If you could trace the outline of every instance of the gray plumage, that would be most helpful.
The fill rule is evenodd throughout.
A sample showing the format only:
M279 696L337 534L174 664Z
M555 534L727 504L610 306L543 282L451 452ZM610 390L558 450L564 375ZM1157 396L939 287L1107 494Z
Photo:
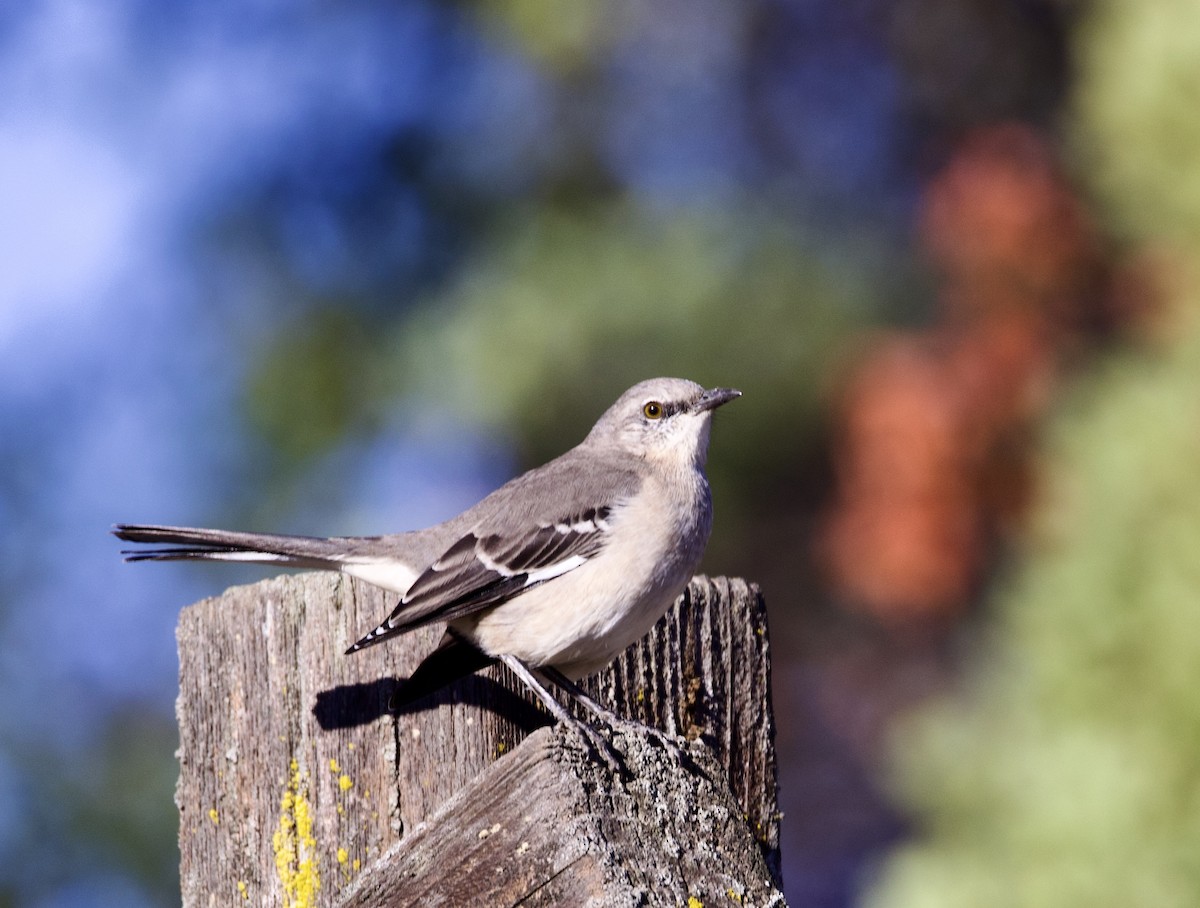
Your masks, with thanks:
M494 659L515 660L574 680L598 669L647 632L685 586L698 564L712 528L711 498L704 470L712 410L741 394L730 389L706 390L689 380L663 378L642 382L627 391L602 415L583 442L555 460L515 478L460 515L428 529L385 536L317 538L147 525L119 525L113 531L122 540L161 546L124 552L128 560L194 560L254 562L341 571L396 593L402 598L388 617L349 649L348 653L431 622L447 621L447 636L435 654L444 668L430 675L440 682L457 644L477 651L462 664L476 668Z

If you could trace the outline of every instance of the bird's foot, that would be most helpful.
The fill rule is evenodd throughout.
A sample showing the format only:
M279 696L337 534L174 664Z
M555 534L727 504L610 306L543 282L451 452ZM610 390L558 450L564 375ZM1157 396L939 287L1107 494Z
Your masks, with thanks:
M646 739L666 752L674 761L690 771L703 772L689 752L683 740L656 727L642 722L623 717L609 710L605 710L606 715L599 717L614 731L633 737L640 737Z
M589 723L573 717L563 723L573 732L580 741L584 749L601 762L614 776L623 777L628 775L623 756L609 739Z
M577 684L552 668L542 668L544 675L571 695L578 703L615 733L620 732L627 736L648 738L668 753L679 764L689 770L705 774L676 736L669 734L656 727L623 717L594 699Z
M573 716L540 682L526 665L514 656L505 654L497 657L518 676L541 701L555 719L569 728L579 737L585 749L595 755L613 774L620 776L625 774L623 760L613 744L591 725Z

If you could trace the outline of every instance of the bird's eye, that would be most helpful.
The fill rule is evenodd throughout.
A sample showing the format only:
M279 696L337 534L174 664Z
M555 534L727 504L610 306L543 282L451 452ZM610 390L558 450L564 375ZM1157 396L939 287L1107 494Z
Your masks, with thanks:
M652 420L659 420L664 414L664 409L662 404L656 401L649 401L643 407L643 413L646 418Z

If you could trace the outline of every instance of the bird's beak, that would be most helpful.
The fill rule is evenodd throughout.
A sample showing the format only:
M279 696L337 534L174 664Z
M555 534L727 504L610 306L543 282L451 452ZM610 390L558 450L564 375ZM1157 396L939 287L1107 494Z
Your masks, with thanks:
M742 392L738 390L729 388L714 388L704 392L693 406L693 411L698 413L712 410L741 396Z

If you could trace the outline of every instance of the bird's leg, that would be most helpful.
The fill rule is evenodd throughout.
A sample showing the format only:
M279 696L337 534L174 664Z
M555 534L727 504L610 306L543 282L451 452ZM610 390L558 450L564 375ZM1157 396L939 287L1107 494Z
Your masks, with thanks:
M648 736L662 747L679 762L691 768L698 769L693 759L679 744L676 738L653 726L623 717L595 700L577 684L553 667L540 667L538 670L545 678L565 691L595 716L615 730Z
M532 671L517 657L510 655L497 656L542 702L554 718L565 725L581 738L586 748L593 751L608 767L616 775L622 775L620 758L610 742L605 739L596 729L572 715L536 677Z

